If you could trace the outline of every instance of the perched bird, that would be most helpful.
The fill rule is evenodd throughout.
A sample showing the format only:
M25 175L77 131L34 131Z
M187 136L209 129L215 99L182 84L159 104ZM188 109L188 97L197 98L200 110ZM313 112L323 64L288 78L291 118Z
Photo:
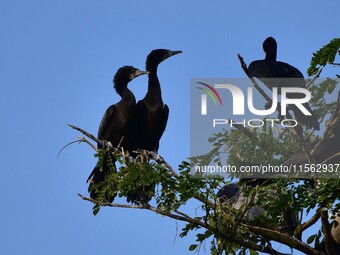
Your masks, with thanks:
M230 207L236 210L244 210L245 207L248 206L251 201L251 197L245 196L241 186L237 183L231 183L226 185L219 190L216 195L220 204L226 204ZM297 225L296 219L295 218L291 211L287 208L282 212L284 221L281 227L284 231L293 233ZM261 216L265 213L265 209L257 205L253 205L248 209L244 215L244 220L253 220L257 217ZM269 195L274 198L278 196L277 190L271 189ZM256 195L253 202L257 202L258 198Z
M115 75L113 80L115 91L121 96L121 100L107 109L101 121L98 132L98 139L103 141L104 140L111 143L115 148L119 145L129 152L132 148L135 130L136 102L135 96L133 94L127 87L128 83L135 78L149 72L139 70L131 66L124 66L119 69ZM104 158L103 169L101 169L96 166L88 177L88 182L90 182L89 189L91 198L95 199L101 190L101 184L104 184L106 179L112 172L107 164L110 159L115 169L115 159L110 156L112 155L105 155ZM104 199L109 202L112 202L115 196L114 190L110 190L105 193ZM98 148L102 148L101 144L97 144ZM111 157L111 159L107 158Z
M226 185L220 189L216 195L218 199L219 202L223 204L227 204L232 208L237 210L241 210L246 206L247 206L250 201L251 200L246 197L245 197L243 192L241 188L238 184L239 183L231 183L227 185ZM249 208L245 215L244 215L246 220L252 220L257 217L263 214L264 211L262 207L256 206L251 206L253 207Z
M167 105L163 103L160 83L157 74L157 70L160 63L170 57L182 52L180 51L172 51L164 49L157 49L152 51L147 57L146 64L146 70L149 72L148 77L148 89L144 98L137 103L137 133L136 137L137 143L137 148L157 152L159 147L159 142L166 127L169 113L169 109Z
M244 210L244 208L250 200L250 198L245 197L241 187L240 187L238 183L230 183L219 190L216 195L220 204L227 204L232 208L236 210ZM288 233L293 234L298 224L295 217L291 211L292 210L288 207L283 213L284 220L283 225L279 227L284 231ZM340 216L335 216L337 217L333 220L339 223L335 225L332 225L331 232L332 243L335 255L340 255ZM244 216L244 220L252 220L257 217L263 215L265 211L264 209L258 206L251 206L247 211ZM316 250L324 252L326 255L325 241L323 240L316 248ZM270 194L270 195L274 197L278 195L273 189ZM297 238L301 241L301 236ZM255 196L255 201L257 199Z
M280 94L282 87L295 87L306 88L306 86L303 75L298 69L286 63L282 62L276 60L277 56L277 43L273 37L268 37L263 43L263 49L266 55L264 60L258 60L254 61L249 65L248 69L250 74L259 79L270 89L273 87L278 87L278 93ZM318 120L308 103L304 103L303 106L313 115L304 115L299 108L292 104L292 109L294 113L296 120L307 126L309 128L313 128L318 131L320 128ZM287 98L301 98L301 95L298 93L288 93ZM284 78L293 78L291 79L282 79Z
M160 63L168 58L177 54L182 53L182 51L173 51L165 49L157 49L152 51L147 57L146 64L146 70L149 72L148 77L148 89L144 98L137 103L136 112L136 134L135 138L136 142L136 148L155 152L158 152L159 142L166 127L169 113L169 109L167 105L163 103L160 83L157 74L157 70ZM148 202L151 198L149 194L154 190L154 186L148 186L136 194L129 194L126 201L135 203L138 202Z

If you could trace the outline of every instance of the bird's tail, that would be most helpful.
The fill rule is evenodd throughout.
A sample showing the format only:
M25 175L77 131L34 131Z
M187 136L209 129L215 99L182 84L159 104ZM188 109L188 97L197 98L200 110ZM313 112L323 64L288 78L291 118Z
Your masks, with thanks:
M315 114L308 103L303 104L303 106L313 115L304 115L304 113L294 105L292 110L293 110L295 117L297 121L302 123L303 124L308 128L313 128L316 130L320 130L320 125L317 118Z
M115 163L116 159L114 157L110 152L106 152L101 161L100 158L97 164L89 176L87 182L90 182L88 190L91 198L100 201L108 202L112 203L116 195L116 190L115 186L110 178L113 174L117 172Z

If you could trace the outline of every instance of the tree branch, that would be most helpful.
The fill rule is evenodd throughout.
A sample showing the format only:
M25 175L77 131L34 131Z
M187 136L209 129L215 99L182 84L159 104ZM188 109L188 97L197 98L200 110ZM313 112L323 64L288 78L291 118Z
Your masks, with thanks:
M302 232L310 227L316 223L320 218L320 210L318 209L314 215L307 221L301 225L301 232Z
M179 211L167 211L154 207L149 204L136 205L112 203L97 201L94 199L86 197L80 194L78 194L82 199L93 203L102 206L136 209L146 209L165 216L178 220L194 224L204 228L214 233L216 236L228 241L228 240L244 247L254 250L267 253L273 255L287 255L274 250L270 245L264 246L258 245L243 239L243 237L238 237L230 232L226 233L222 233L215 227L206 222L193 218ZM312 248L298 240L294 239L286 234L280 232L275 230L246 225L240 221L236 223L241 227L251 231L251 232L264 238L268 238L270 240L278 241L289 246L306 253L312 255L316 254ZM156 153L147 151L144 151L148 156L159 164L163 164L167 167L174 177L178 177L178 175L170 165L165 161L163 157ZM104 147L105 146L111 149L115 149L112 145L104 141L99 140L87 132L75 126L69 124L70 127L77 130ZM196 194L194 197L205 205L214 208L216 204L211 201Z
M239 239L234 236L230 236L220 232L214 227L209 224L199 220L192 218L186 214L178 211L175 211L176 214L172 213L169 211L165 211L147 204L143 205L118 204L117 203L101 202L91 198L86 197L78 193L78 196L82 199L93 203L102 206L116 207L120 208L139 209L145 209L170 218L177 220L186 222L191 223L204 228L216 234L225 240L229 240L238 244L244 247L273 255L288 255L290 254L281 253L275 250L271 247L264 247L251 243L245 241L241 239Z
M328 218L328 214L327 210L323 210L323 207L320 212L321 218L322 228L324 236L325 246L327 255L333 255L334 253L333 245L332 241L330 223L329 225Z
M309 255L317 255L320 253L319 252L303 242L295 238L294 238L287 234L276 230L264 228L262 227L243 224L241 225L248 229L252 232L256 234L260 235L269 239L286 245L292 248L296 249Z
M319 78L320 75L323 69L322 67L321 67L312 79L306 84L306 88L309 88L316 79Z
M266 100L268 103L269 101L270 103L271 99L260 87L257 83L253 76L249 71L245 62L244 61L243 57L239 54L238 53L238 57L241 64L241 66L243 70L249 78L253 84L254 86L258 91Z
M82 133L89 138L94 141L98 143L99 144L100 144L104 147L105 147L105 143L102 141L96 138L96 137L82 129L78 127L71 124L67 124L67 125L76 130Z

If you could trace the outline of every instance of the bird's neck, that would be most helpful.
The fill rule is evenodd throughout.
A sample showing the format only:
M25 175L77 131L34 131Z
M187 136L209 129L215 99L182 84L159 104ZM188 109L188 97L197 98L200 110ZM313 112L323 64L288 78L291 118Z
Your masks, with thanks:
M153 99L156 98L161 98L161 89L159 81L157 74L157 69L156 67L156 71L150 71L149 75L147 76L149 77L148 82L148 91L146 97L147 98Z
M277 52L275 51L270 51L266 53L266 55L265 60L272 61L276 61L277 56Z
M127 84L117 84L116 88L116 92L122 97L122 100L128 100L132 101L134 100L135 102L135 98L132 92L128 89Z

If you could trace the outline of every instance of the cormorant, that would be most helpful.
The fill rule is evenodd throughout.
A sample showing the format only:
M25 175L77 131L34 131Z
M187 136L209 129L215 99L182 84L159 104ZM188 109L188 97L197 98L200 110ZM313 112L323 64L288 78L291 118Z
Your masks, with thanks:
M295 87L306 88L303 74L296 68L286 63L282 62L276 60L277 56L277 43L273 37L268 37L263 43L263 49L266 55L264 60L258 60L254 61L249 65L248 69L251 74L255 77L259 79L270 89L273 87L278 87L278 92L280 95L280 88L285 87ZM309 128L313 128L316 130L320 130L319 122L308 103L304 103L303 105L312 115L308 116L303 114L294 104L292 108L296 118L300 122L304 124ZM289 93L289 98L300 98L301 96L297 93ZM295 78L293 79L283 79L281 78Z
M243 192L239 186L238 183L231 183L227 185L226 185L220 189L216 195L218 199L219 202L223 204L227 203L228 205L234 209L239 210L245 206L251 200L248 200L246 196L245 198ZM261 207L257 206L251 206L253 207L249 208L245 215L245 219L249 220L253 220L256 217L260 216L264 211Z
M163 61L170 57L183 52L181 51L173 51L165 49L157 49L150 52L146 60L146 70L149 72L148 77L148 90L144 98L137 103L136 118L137 123L136 126L136 148L156 152L158 152L159 142L166 127L169 113L169 109L167 105L163 103L162 99L160 83L157 74L158 65ZM137 194L129 194L126 201L135 203L140 202L144 203L150 201L150 190L154 190L154 185L145 187Z
M147 57L146 64L146 70L149 71L148 78L148 90L144 98L137 103L137 148L157 152L159 147L159 142L166 127L169 113L169 109L167 105L163 104L161 92L161 88L157 74L157 68L160 63L168 58L177 54L182 53L182 51L172 51L164 49L157 49L152 51Z
M243 210L247 203L251 202L250 196L249 198L245 197L243 191L239 185L239 183L231 183L226 185L219 190L216 195L218 200L221 204L228 204L232 208L238 210ZM284 218L285 222L281 227L284 231L290 232L294 232L297 225L296 219L289 209L287 208L283 213ZM252 220L264 214L265 211L266 210L259 206L255 205L248 209L244 216L245 216L245 220ZM271 188L270 192L270 196L274 197L277 196L277 192ZM255 201L258 199L256 195Z
M121 100L107 109L101 121L98 132L98 139L104 141L111 142L112 146L116 147L120 144L125 150L131 150L133 142L135 129L135 120L136 100L134 95L128 88L127 86L130 81L139 76L148 73L147 71L142 71L131 66L124 66L119 69L115 75L113 80L115 91L121 96ZM89 189L91 198L95 199L100 190L100 186L98 189L98 184L104 184L107 177L112 172L107 164L109 154L104 157L104 162L102 171L96 166L88 177L88 182L90 182ZM112 202L115 196L114 191L110 190L110 191L105 192L105 198L108 202ZM115 169L115 159L112 157L113 164ZM98 148L102 147L99 143Z

